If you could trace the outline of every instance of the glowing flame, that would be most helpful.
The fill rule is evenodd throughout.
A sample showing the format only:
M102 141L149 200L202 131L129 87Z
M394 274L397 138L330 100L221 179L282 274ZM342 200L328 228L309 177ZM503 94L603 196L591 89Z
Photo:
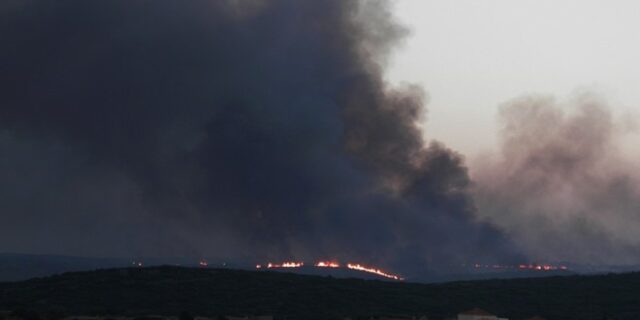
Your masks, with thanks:
M340 266L340 264L336 262L320 261L315 264L316 267L329 268L339 268Z
M296 268L301 267L305 264L301 262L284 262L282 265L282 267L287 268Z
M369 267L364 266L360 264L347 263L345 267L349 269L375 274L387 278L397 280L404 280L403 278L397 275L391 274L384 271L380 269ZM260 264L256 264L256 269L260 269L265 268L269 269L286 268L299 268L304 266L304 262L292 262L272 263L270 262L264 265ZM342 268L343 266L339 262L331 261L318 261L312 266L319 268Z
M383 271L379 269L366 267L359 264L355 264L347 263L347 268L360 271L376 274L384 277L396 280L404 280L404 279L397 275L390 274Z
M539 264L532 264L524 265L526 264L522 264L518 266L519 269L530 270L544 271L561 270L565 270L569 269L566 266L562 265L559 266L547 264L537 265Z
M540 264L529 264L509 265L505 265L495 264L491 265L485 264L477 264L477 263L472 266L478 269L517 269L524 270L543 271L564 270L568 270L567 266L562 265Z
M267 268L271 269L272 268L298 268L303 266L305 264L302 262L284 262L280 264L269 263L267 264ZM260 264L259 266L258 264L257 268L261 268Z

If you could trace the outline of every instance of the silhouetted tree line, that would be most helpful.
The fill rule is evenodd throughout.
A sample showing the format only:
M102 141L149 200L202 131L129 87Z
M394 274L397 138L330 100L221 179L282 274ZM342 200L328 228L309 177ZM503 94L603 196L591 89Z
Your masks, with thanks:
M479 307L516 320L539 315L551 320L604 319L635 320L640 313L640 273L505 280L470 281L439 284L424 284L342 279L292 274L233 270L195 269L161 267L122 272L118 269L66 274L56 277L36 279L26 282L0 283L0 310L16 310L10 315L25 320L60 320L65 314L76 315L91 314L137 316L136 320L164 320L143 315L155 314L177 317L181 320L194 320L195 315L221 319L223 315L273 315L275 319L367 319L372 316L390 314L428 315L431 320L450 317L463 310Z

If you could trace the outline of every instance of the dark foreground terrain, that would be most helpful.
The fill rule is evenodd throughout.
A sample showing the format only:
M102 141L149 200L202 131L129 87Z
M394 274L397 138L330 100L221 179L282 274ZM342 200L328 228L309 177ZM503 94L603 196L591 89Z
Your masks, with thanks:
M480 307L501 316L517 319L540 315L550 319L637 319L640 314L640 273L502 280L469 281L438 284L421 284L323 277L272 272L262 272L221 269L197 269L173 267L153 267L103 270L88 272L78 272L12 283L0 283L0 310L31 310L45 313L53 311L66 314L101 315L142 315L147 314L176 315L184 311L194 314L208 316L237 314L272 315L294 319L312 318L323 319L388 314L426 314L432 319L444 318L473 307Z

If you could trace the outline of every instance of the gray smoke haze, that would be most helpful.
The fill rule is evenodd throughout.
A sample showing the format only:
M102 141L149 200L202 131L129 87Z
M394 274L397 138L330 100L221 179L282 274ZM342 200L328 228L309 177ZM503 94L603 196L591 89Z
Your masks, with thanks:
M625 121L618 121L605 101L593 94L582 94L564 104L549 96L527 96L510 101L500 108L502 152L498 157L483 160L474 167L475 194L480 214L484 219L501 226L532 259L551 261L568 261L599 264L621 264L640 263L640 239L638 232L640 225L640 178L637 165L622 155L620 142L623 136L629 133Z
M6 45L0 53L0 175L0 250L107 256L206 256L248 260L337 258L376 263L402 271L472 261L504 261L518 256L500 232L476 219L468 175L461 156L436 142L425 143L416 124L425 114L425 95L418 88L388 88L383 79L385 60L406 32L394 22L385 1L134 1L6 1L0 4L0 36Z

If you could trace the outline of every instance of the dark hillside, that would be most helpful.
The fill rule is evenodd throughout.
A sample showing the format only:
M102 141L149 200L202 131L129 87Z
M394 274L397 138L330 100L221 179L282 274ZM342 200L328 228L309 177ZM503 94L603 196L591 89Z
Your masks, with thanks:
M223 269L195 269L172 267L115 269L72 273L20 282L0 284L0 309L12 310L22 308L43 311L57 310L70 314L156 314L176 315L183 311L201 315L244 314L268 314L298 318L312 318L325 319L346 316L361 316L379 314L426 314L434 318L451 315L461 310L477 306L512 319L519 319L538 314L550 319L636 319L640 312L640 273L592 276L574 276L528 279L474 281L437 284L421 284L335 278L271 272L260 272Z

